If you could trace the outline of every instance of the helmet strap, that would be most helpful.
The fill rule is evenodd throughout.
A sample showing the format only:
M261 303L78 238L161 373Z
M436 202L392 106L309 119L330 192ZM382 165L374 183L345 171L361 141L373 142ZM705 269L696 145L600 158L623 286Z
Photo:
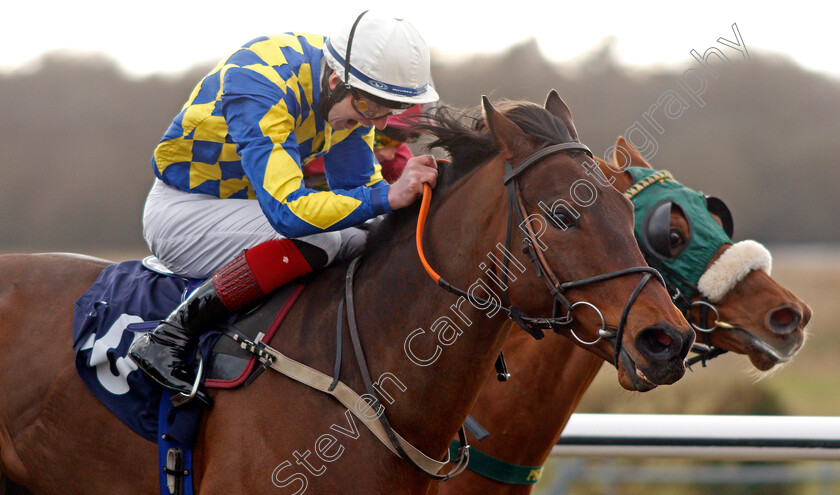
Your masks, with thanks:
M356 29L362 17L369 11L365 10L357 17L352 26L349 35L345 54L344 75L344 80L342 84L336 86L334 90L329 87L329 77L333 72L327 65L324 71L321 81L321 89L322 97L319 103L319 111L323 120L327 122L329 112L333 106L344 98L352 89L349 83L351 49Z
M347 47L345 55L344 78L344 87L348 92L351 88L349 83L350 65L350 60L352 44L355 34L356 29L358 25L362 18L368 11L366 10L361 13L356 19L354 23L351 28L348 38Z
M337 84L334 90L329 87L329 78L335 72L326 64L321 80L321 96L318 106L319 113L324 121L328 121L329 112L335 104L341 101L349 92L347 88L344 84Z

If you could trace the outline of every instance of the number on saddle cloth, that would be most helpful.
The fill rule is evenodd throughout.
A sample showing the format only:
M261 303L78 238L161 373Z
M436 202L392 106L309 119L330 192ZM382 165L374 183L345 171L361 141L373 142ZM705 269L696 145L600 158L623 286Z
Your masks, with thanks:
M160 386L144 374L127 355L128 350L141 331L151 330L179 304L187 283L184 278L162 275L145 268L140 261L133 260L107 266L89 290L75 301L73 335L76 367L80 377L96 397L130 428L145 439L156 443L158 427L158 405L161 394Z
M77 372L94 395L133 431L151 442L157 442L159 413L158 408L162 392L161 387L143 373L127 355L129 347L142 332L153 330L182 300L185 293L197 283L171 274L153 263L131 260L106 267L91 288L75 302L73 338ZM256 359L228 338L220 339L221 331L215 330L203 334L198 348L209 364L205 384L210 387L230 388L242 385L255 367ZM249 313L233 324L235 330L253 341L259 333L266 334L266 342L276 329L302 289L302 285L296 283L280 289L270 296L263 305Z

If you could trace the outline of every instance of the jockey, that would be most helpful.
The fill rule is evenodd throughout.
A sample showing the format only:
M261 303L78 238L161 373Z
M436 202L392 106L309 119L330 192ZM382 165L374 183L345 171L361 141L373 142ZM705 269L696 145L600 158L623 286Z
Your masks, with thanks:
M350 259L363 249L366 234L355 226L379 215L412 204L422 192L423 182L434 186L438 172L432 155L410 158L400 179L391 185L384 181L373 152L374 130L386 128L389 117L417 105L436 102L438 95L430 83L429 47L409 22L365 11L348 27L329 37L303 33L291 33L255 39L229 56L201 80L155 150L152 163L156 178L144 207L143 233L152 253L177 275L206 280L153 331L134 342L128 355L161 386L188 393L195 378L185 365L187 349L209 325L260 300L264 295L301 276L323 268L336 259ZM302 167L308 162L322 156L330 191L318 191L304 187ZM198 397L209 404L209 398L201 392Z

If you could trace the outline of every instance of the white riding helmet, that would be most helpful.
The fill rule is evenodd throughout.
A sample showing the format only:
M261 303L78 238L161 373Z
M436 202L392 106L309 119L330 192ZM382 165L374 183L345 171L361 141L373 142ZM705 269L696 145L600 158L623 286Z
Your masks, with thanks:
M440 98L430 83L430 56L428 46L418 32L409 22L365 10L349 27L326 39L323 51L326 61L345 84L385 100L412 105L436 102ZM349 61L349 77L344 71Z

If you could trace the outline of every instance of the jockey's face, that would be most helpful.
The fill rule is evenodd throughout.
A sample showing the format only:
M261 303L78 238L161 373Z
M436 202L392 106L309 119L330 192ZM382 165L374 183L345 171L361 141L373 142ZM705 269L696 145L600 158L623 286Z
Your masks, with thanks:
M353 103L354 96L349 92L342 100L334 104L328 114L328 121L330 125L334 130L338 131L352 128L359 124L363 126L374 126L379 129L383 129L387 126L388 114L377 116L370 118L364 115L357 110ZM334 73L329 76L329 86L333 91L342 80Z

